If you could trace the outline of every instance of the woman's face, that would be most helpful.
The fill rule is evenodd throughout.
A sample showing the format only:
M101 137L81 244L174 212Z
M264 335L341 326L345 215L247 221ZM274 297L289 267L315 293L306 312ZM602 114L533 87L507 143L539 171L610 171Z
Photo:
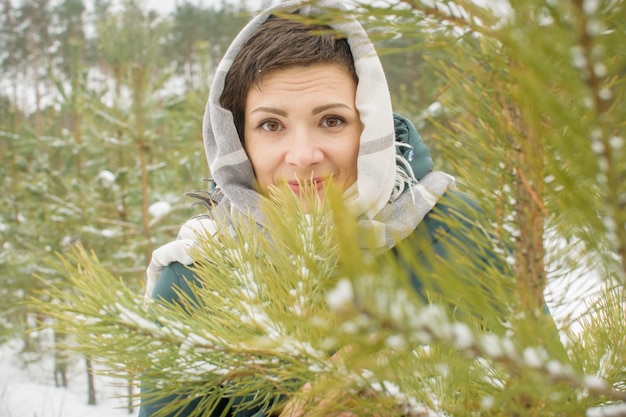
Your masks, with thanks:
M343 192L357 180L357 160L361 133L363 128L355 104L356 82L339 64L317 64L312 66L291 68L272 71L263 77L258 85L249 90L245 106L244 146L253 166L258 183L265 194L273 187L289 187L295 195L301 198L305 190L316 192L322 199L329 180Z

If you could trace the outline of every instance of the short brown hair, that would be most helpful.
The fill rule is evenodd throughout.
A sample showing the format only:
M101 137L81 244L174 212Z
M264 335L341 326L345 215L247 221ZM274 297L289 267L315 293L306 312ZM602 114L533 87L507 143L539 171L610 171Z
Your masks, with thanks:
M353 57L346 39L328 26L316 24L308 24L297 20L270 16L247 41L239 52L226 75L224 88L220 98L220 105L232 112L239 137L243 144L244 141L245 104L249 90L260 82L263 76L274 70L325 63L335 63L340 65L358 82Z

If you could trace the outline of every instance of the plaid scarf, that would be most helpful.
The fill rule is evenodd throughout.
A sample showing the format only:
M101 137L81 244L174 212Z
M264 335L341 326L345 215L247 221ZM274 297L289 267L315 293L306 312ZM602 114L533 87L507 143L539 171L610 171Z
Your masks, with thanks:
M407 236L454 182L454 178L442 173L431 173L417 182L412 174L407 175L398 159L394 137L394 124L390 95L382 66L373 45L362 26L344 11L346 19L330 25L335 29L347 35L359 81L356 93L356 106L365 128L362 133L358 158L358 173L356 189L346 192L346 205L364 227L380 231L386 247ZM290 1L266 10L254 18L236 37L227 51L217 70L212 84L203 122L204 145L213 178L223 194L217 210L228 213L233 209L253 217L258 224L263 225L263 217L260 211L261 197L255 189L255 178L252 166L240 142L231 113L220 106L219 101L223 90L225 77L234 59L246 41L269 16L275 13L297 13L308 16L324 15L326 9L344 10L339 1L320 0L312 7L308 1Z
M188 264L192 262L185 249L194 245L196 233L217 233L215 224L210 218L228 219L235 213L251 216L262 227L264 223L261 207L262 196L256 191L254 171L240 141L231 112L221 107L219 101L223 90L226 75L234 59L246 41L269 16L275 13L296 13L307 16L321 16L328 10L340 11L344 19L329 26L346 35L354 60L356 72L359 80L356 93L356 106L364 127L361 137L357 166L358 174L356 183L345 192L345 203L368 236L377 236L375 248L368 244L368 249L378 252L387 250L412 232L445 192L454 185L454 178L442 172L430 172L418 181L402 152L396 152L396 146L406 146L395 141L394 121L389 91L383 69L375 49L363 27L346 12L338 0L319 0L312 6L310 1L288 1L266 10L255 17L235 38L217 69L213 79L203 121L204 146L213 179L218 188L212 197L220 201L211 211L210 215L192 219L182 228L177 240L156 250L148 270L148 296L162 267L174 261Z

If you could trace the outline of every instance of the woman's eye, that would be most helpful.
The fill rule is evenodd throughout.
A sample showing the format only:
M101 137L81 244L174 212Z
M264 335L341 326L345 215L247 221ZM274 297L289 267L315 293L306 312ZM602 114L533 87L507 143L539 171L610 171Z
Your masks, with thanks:
M278 121L273 120L269 120L262 122L259 126L266 131L273 132L281 130L281 125Z
M324 127L333 128L339 127L340 125L344 123L344 121L342 118L338 117L331 116L324 119L323 118L322 124Z

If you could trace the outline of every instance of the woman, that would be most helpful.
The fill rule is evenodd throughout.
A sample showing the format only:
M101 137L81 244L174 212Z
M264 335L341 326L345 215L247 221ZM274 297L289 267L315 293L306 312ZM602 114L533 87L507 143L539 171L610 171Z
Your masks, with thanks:
M233 211L250 216L263 228L264 220L260 209L261 201L275 189L289 189L306 205L303 195L311 191L323 199L330 181L342 192L346 205L364 229L378 230L377 251L387 251L409 235L418 234L436 251L442 251L442 240L434 236L441 223L434 220L433 212L448 213L452 204L446 193L454 186L454 178L442 172L432 172L433 164L427 149L409 121L393 113L385 75L374 48L362 27L355 21L349 19L332 25L332 33L327 26L309 26L298 20L276 17L280 12L313 17L324 13L323 8L343 9L338 1L319 1L318 7L300 6L298 2L288 2L263 12L249 23L235 39L217 70L205 112L203 129L205 148L216 188L212 196L210 215L193 219L182 228L178 239L155 251L148 273L147 297L175 303L177 287L190 293L187 281L183 277L198 279L187 266L193 262L185 250L194 244L195 231L219 233L213 218L227 219ZM214 415L233 415L240 416L265 415L263 409L237 410L237 399L226 399ZM149 416L170 398L155 404L144 404L139 416ZM421 285L419 277L413 277L413 283L419 293ZM193 409L193 405L176 415L187 415Z

